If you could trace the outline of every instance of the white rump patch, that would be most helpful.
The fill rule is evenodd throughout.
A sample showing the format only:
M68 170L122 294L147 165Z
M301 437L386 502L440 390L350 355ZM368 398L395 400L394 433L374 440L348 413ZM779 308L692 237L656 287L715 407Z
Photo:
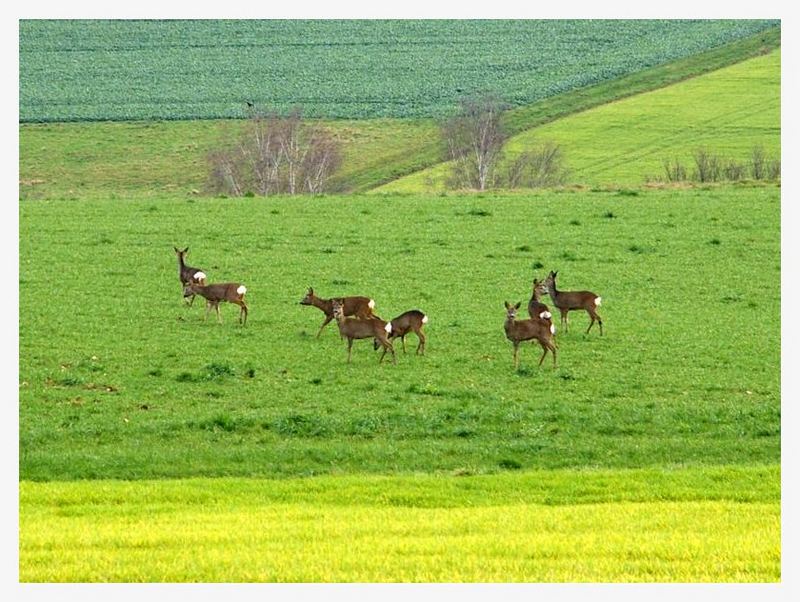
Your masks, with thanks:
M552 315L549 311L542 311L544 312L540 313L540 318L545 319L549 319L553 316Z
M555 335L556 329L554 325L555 324L551 324L550 328L551 334Z
M423 315L423 317L421 321L424 325L425 324L428 322L428 317L427 315Z
M392 326L391 322L387 322L384 328L387 333L390 334L391 334L392 330Z
M368 307L371 309L374 309L375 307L375 301L371 299L370 299L368 303Z
M237 289L237 294L242 295L243 295L246 293L247 289L244 285L240 285Z
M202 272L196 272L193 278L197 281L201 281L206 279L206 274Z
M596 306L600 306L601 304L602 298L598 296L594 300L594 302Z

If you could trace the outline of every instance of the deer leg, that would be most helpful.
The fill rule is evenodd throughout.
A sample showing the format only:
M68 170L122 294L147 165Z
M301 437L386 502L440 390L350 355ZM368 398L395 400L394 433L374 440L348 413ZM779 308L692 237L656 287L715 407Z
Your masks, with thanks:
M348 338L348 363L351 363L351 352L353 341L353 339L352 338Z
M561 323L561 325L564 329L564 333L568 332L568 310L564 310L560 309Z
M519 342L515 342L513 346L514 348L513 355L514 363L514 367L516 371L518 368L519 361L518 360L518 354Z
M240 304L240 314L239 321L243 326L246 325L247 318L248 312L248 308L246 304L242 301ZM242 318L243 316L244 320L243 322Z
M595 321L595 319L593 315L589 311L590 318L591 320L588 328L587 329L586 334L588 334Z
M405 340L404 341L405 335L405 334L401 336L402 347L404 355L406 353Z
M417 330L416 333L419 339L419 345L418 343L417 353L420 354L424 355L425 339L425 337L421 330Z
M551 351L553 358L553 364L554 370L556 367L556 349L555 345L551 342L552 348L551 346Z
M333 318L332 314L331 316L326 316L325 320L322 324L318 332L317 337L318 338L320 337L321 333L324 328Z
M216 302L214 305L219 324L222 324L222 320L220 311L219 306L219 302Z
M211 301L207 301L206 304L206 310L204 318L204 321L207 321L207 318L210 312L212 304Z
M397 364L397 361L395 352L392 343L387 339L386 343L387 343L389 350L391 351L393 364Z
M546 355L548 350L547 346L543 342L539 342L543 350L543 354L540 359L538 366L541 366Z

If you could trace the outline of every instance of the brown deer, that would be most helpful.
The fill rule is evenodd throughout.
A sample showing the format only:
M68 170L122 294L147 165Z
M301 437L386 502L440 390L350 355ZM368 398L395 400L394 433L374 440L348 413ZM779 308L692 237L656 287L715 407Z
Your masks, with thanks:
M339 327L340 335L348 340L348 363L351 363L351 352L353 340L369 338L377 339L383 347L383 352L378 363L382 363L387 350L392 354L393 363L397 364L395 351L388 337L392 329L391 322L387 322L373 316L364 318L354 317L345 317L343 304L336 299L332 299L333 313Z
M548 290L542 281L535 279L533 281L532 296L528 304L528 310L530 317L542 320L551 320L552 316L547 305L540 301L541 296L547 293Z
M205 285L194 284L190 284L184 287L184 297L191 295L199 294L206 299L206 311L204 320L207 320L208 315L212 307L216 310L219 323L223 323L220 313L219 304L223 301L235 304L240 306L239 323L245 325L247 320L248 308L244 300L244 296L247 290L243 284L232 282L230 283L221 283Z
M319 330L317 336L318 339L323 329L328 323L334 319L333 306L333 301L337 301L343 306L344 316L354 316L362 318L367 318L373 316L373 310L375 306L375 301L367 297L359 296L355 296L326 299L321 298L315 295L313 288L309 287L307 293L299 303L302 305L310 305L322 310L326 317Z
M516 371L519 365L518 352L520 342L534 339L538 341L544 351L538 365L541 366L548 350L553 354L553 366L556 367L556 356L557 352L553 337L555 329L552 323L548 325L542 321L534 318L523 320L515 319L522 302L512 305L505 301L506 319L504 326L507 338L512 342L514 350L514 366Z
M189 246L182 250L175 247L173 248L178 258L179 276L182 287L192 284L206 285L206 275L201 269L189 266L185 264L184 258L189 250ZM189 296L189 306L193 305L194 295ZM183 299L186 299L185 294Z
M404 338L406 334L412 331L417 335L419 342L416 353L424 355L424 351L426 338L422 331L422 327L428 322L428 317L422 312L418 310L410 310L391 320L391 330L388 337L390 340L400 336L402 344L403 352L406 353ZM374 348L376 351L380 343L378 339L374 339Z
M603 333L603 325L602 320L597 312L596 308L601 305L602 298L594 293L589 291L557 291L556 284L557 271L551 271L545 280L544 283L555 306L559 309L561 316L561 322L565 328L565 332L568 332L568 312L572 310L584 310L588 312L591 318L591 322L586 331L587 335L596 320L599 324L601 337Z

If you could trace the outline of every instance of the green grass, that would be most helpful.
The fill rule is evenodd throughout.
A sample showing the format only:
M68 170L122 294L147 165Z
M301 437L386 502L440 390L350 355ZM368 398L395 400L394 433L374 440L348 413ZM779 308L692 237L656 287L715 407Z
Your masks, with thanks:
M724 158L747 161L754 146L761 145L771 157L780 159L780 92L781 52L777 51L667 87L614 102L526 131L510 139L506 147L508 159L513 159L522 151L546 140L554 141L562 148L570 174L567 181L587 185L612 186L640 186L653 177L663 177L663 161L678 159L691 171L693 167L693 152L701 147ZM440 165L396 180L376 189L377 192L434 192L444 189L449 165Z
M22 198L77 198L117 196L151 197L166 193L190 195L205 188L208 171L205 158L209 150L218 146L223 134L237 131L241 121L213 121L116 123L24 124L20 126L20 194ZM418 172L440 161L442 156L435 121L423 119L373 119L349 121L331 121L326 123L344 144L345 154L343 168L332 183L334 189L342 191L365 191L403 176ZM650 90L736 62L776 47L780 42L780 28L773 28L712 50L595 85L575 89L509 112L505 123L512 133L519 133L559 118L633 94Z
M20 477L25 480L130 479L202 476L289 476L318 474L438 472L483 473L565 467L630 468L671 465L777 463L780 456L780 189L776 187L727 187L688 191L643 191L634 197L605 191L435 197L387 196L199 200L28 202L20 203ZM563 289L592 289L603 297L604 336L583 334L587 316L574 314L570 333L558 332L559 368L537 367L539 348L522 347L520 372L513 372L511 346L503 335L504 300L528 302L532 277L558 268ZM400 355L398 365L380 364L368 341L356 342L350 366L334 323L316 340L323 313L297 304L309 285L322 295L365 294L377 300L377 313L388 318L415 307L429 314L427 356ZM247 285L251 313L247 328L238 327L233 306L223 306L224 324L202 322L203 306L182 307L173 245L190 246L189 263L204 268L212 281L240 280Z
M20 582L562 582L775 582L780 580L780 476L778 467L710 467L701 469L617 471L552 471L478 477L412 476L400 477L325 477L285 480L201 479L129 482L20 483Z

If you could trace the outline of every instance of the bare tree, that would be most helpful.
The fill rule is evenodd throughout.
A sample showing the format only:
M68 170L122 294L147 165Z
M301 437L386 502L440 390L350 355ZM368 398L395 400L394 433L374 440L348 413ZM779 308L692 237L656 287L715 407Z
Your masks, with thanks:
M286 116L265 112L248 105L248 122L234 143L222 144L220 148L209 153L210 175L210 187L213 191L239 196L249 192L265 195L284 193L290 194L323 192L330 177L341 164L340 144L329 132L319 125L310 125L303 122L300 108L295 108Z
M454 187L484 190L494 183L496 167L501 156L503 145L507 137L501 123L501 117L506 106L493 96L484 95L461 100L459 113L442 124L442 134L447 147L448 159L453 162L451 183Z

